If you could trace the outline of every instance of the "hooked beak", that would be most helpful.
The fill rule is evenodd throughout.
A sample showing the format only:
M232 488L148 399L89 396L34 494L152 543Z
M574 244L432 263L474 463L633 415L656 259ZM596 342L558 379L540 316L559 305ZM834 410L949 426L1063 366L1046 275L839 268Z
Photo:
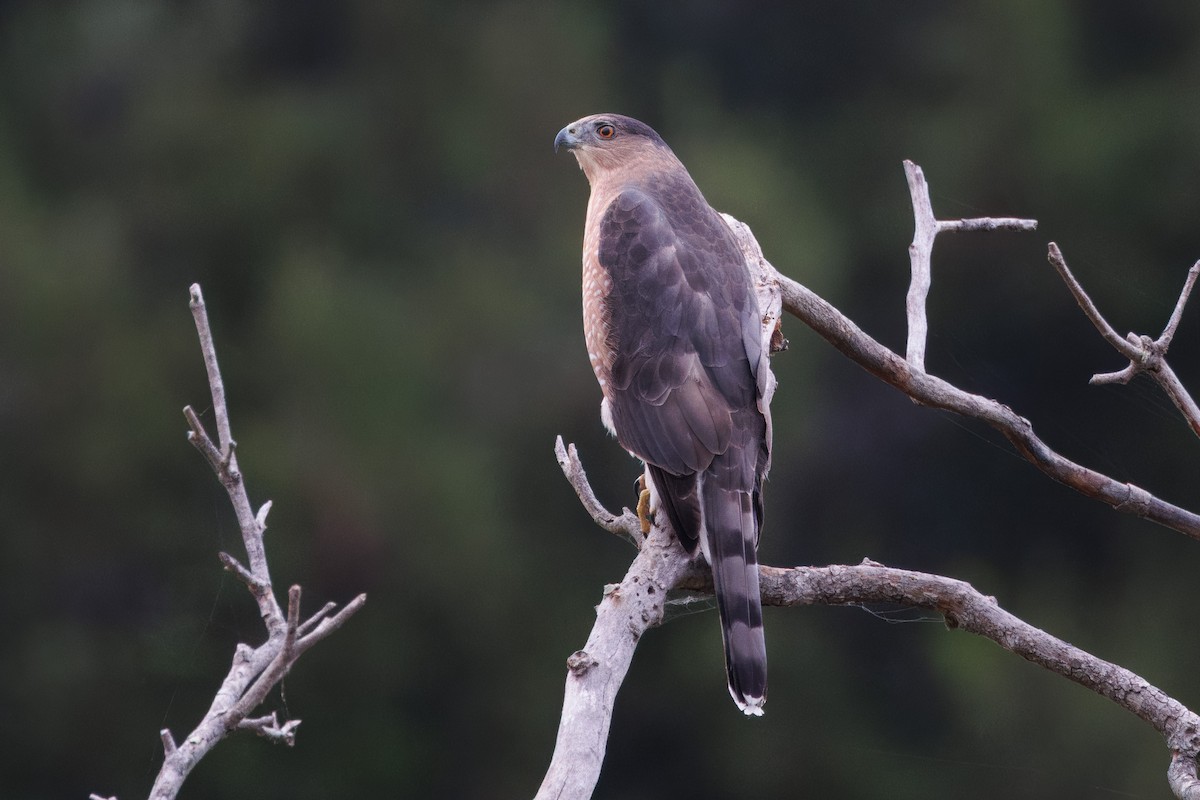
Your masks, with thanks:
M568 150L573 150L580 146L581 142L577 135L578 128L572 124L565 127L559 131L554 140L554 149L556 154L561 146Z

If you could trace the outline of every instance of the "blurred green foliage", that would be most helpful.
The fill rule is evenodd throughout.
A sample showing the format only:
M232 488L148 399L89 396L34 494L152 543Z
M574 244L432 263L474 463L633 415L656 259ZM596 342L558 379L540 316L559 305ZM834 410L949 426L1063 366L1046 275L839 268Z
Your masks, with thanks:
M1189 2L771 3L295 2L0 2L0 595L10 624L0 658L0 796L26 798L145 795L159 762L158 729L184 734L202 715L238 641L261 635L252 604L214 557L241 544L221 489L184 439L183 404L207 410L207 388L186 300L193 280L206 290L251 498L276 501L267 540L277 584L302 583L308 610L367 591L371 600L351 625L303 659L275 705L304 722L295 751L238 736L219 746L189 780L184 797L523 797L537 789L554 741L566 655L583 644L602 585L619 577L632 551L592 526L558 472L551 450L555 433L577 442L602 499L628 504L635 465L602 432L580 331L578 261L587 183L550 142L563 123L602 109L633 114L657 127L717 206L752 224L769 257L891 345L901 347L910 217L901 159L924 166L941 216L1036 216L1039 233L944 236L935 254L930 370L1011 405L1068 456L1193 507L1200 459L1193 438L1152 386L1087 388L1091 372L1120 368L1044 261L1045 242L1054 239L1117 328L1157 332L1200 248L1200 6ZM773 694L765 720L747 723L727 700L713 615L685 616L645 639L620 699L598 798L840 797L849 798L1166 796L1164 743L1138 719L992 646L913 614L807 609L768 612ZM879 561L963 577L1036 625L1136 671L1192 706L1199 649L1188 631L1200 550L1184 537L1118 515L1044 479L980 426L920 409L861 373L793 320L790 351L777 358L776 453L762 554L772 564ZM1172 352L1179 373L1197 386L1197 314L1190 309Z

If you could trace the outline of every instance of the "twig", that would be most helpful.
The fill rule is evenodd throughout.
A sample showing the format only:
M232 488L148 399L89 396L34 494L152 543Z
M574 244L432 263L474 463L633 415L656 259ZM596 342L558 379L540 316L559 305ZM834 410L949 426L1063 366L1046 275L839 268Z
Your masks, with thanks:
M299 635L303 636L310 631L336 608L336 603L328 602L325 605L299 626L298 631Z
M1121 353L1131 360L1138 360L1142 355L1141 350L1120 336L1104 318L1068 267L1056 243L1052 242L1048 244L1048 260L1056 269L1083 311L1105 340Z
M307 624L301 625L298 631L300 635L295 648L297 657L305 652L313 645L340 629L365 603L367 599L367 594L363 593L357 596L337 613L332 616L323 618L313 627ZM324 609L317 614L324 616Z
M271 591L270 585L261 581L232 556L224 552L220 552L217 556L227 570L234 573L249 589L256 598L260 595Z
M932 279L931 259L935 239L939 233L958 231L993 231L1003 229L1026 231L1036 230L1038 221L1030 219L986 217L950 220L937 220L933 212L928 184L920 167L910 160L905 160L903 164L909 188L915 223L914 238L909 247L911 278L906 300L906 312L908 328L906 359L915 372L925 372L925 352L928 333L927 299Z
M639 547L642 539L640 524L637 515L627 508L623 508L620 516L614 515L605 508L596 497L587 477L574 444L565 447L561 435L556 437L555 446L556 458L568 481L575 490L580 502L598 526L610 532L628 539Z
M1197 280L1200 275L1200 261L1197 261L1189 270L1185 283L1172 314L1159 339L1159 343L1165 351L1169 346L1178 327L1184 309Z
M1059 247L1051 241L1048 248L1048 259L1065 282L1083 311L1104 339L1122 355L1130 360L1130 364L1120 371L1094 374L1089 383L1096 385L1117 383L1126 384L1139 373L1146 373L1156 381L1176 406L1193 432L1200 437L1200 408L1166 361L1166 355L1200 271L1200 260L1191 267L1173 311L1163 331L1157 339L1131 333L1123 337L1106 321L1067 265Z
M234 509L247 554L249 570L268 591L256 594L262 617L266 620L271 633L281 633L284 623L283 614L271 590L271 580L260 525L251 505L237 465L236 445L233 439L223 383L220 372L206 307L199 284L193 284L190 289L190 307L195 322L212 395L214 414L220 442L220 456L214 464L211 448L202 442L207 437L195 414L188 406L184 412L191 429L191 439L206 455L226 490Z
M280 726L278 722L277 714L273 711L270 715L252 719L243 719L238 726L238 730L248 730L274 743L281 743L291 747L295 745L295 729L301 724L301 720L291 720Z
M215 346L200 285L194 283L190 288L190 299L189 306L192 311L199 337L212 397L220 445L231 468L236 472L236 460L231 448L233 441L223 382L217 361Z

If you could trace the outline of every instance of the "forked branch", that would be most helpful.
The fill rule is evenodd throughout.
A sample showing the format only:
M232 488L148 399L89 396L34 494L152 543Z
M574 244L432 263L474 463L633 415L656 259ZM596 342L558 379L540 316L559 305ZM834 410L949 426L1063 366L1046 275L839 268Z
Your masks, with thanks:
M938 220L934 215L928 184L921 168L912 161L904 160L904 167L909 188L915 223L914 238L909 247L911 279L906 299L906 312L908 327L906 358L912 369L923 373L928 329L926 302L932 282L932 251L937 234L954 231L1036 230L1037 220L1028 219L991 217L947 220Z
M1146 373L1156 381L1176 406L1193 432L1200 437L1200 408L1167 362L1166 356L1193 288L1200 273L1200 260L1190 268L1174 309L1164 329L1157 339L1131 332L1122 338L1105 319L1067 265L1059 247L1053 241L1048 247L1048 259L1059 273L1085 314L1105 340L1131 362L1121 371L1094 374L1090 382L1097 385L1116 383L1124 384L1140 373Z
M193 768L220 741L235 730L249 730L273 742L293 745L300 720L289 720L280 725L276 713L256 718L249 717L307 649L341 627L367 600L362 593L334 615L332 602L305 621L300 616L301 587L291 586L286 615L274 596L263 538L270 500L254 513L237 462L225 394L203 297L199 284L192 285L190 306L195 320L211 392L219 445L213 441L190 405L183 410L189 426L188 440L203 454L230 497L242 535L249 567L227 553L218 554L223 565L244 583L257 604L266 628L266 640L256 648L243 643L236 646L232 664L201 723L178 744L168 729L159 731L165 758L151 791L150 800L169 800L176 797Z

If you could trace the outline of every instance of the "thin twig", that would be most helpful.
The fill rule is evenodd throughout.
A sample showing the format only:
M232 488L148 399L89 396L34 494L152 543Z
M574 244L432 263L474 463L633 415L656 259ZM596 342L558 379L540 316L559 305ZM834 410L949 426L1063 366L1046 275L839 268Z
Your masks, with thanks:
M309 632L319 624L321 620L328 616L336 607L336 603L328 602L308 619L303 622L298 628L298 634L302 637Z
M223 458L220 452L212 441L199 418L190 405L184 407L183 412L189 424L188 440L201 452L214 470L221 476Z
M1197 261L1189 270L1182 290L1171 316L1158 341L1164 351L1169 347L1180 322L1184 310L1198 277L1200 277L1200 261Z
M607 510L596 497L590 485L574 444L565 446L561 435L556 437L555 446L556 458L569 483L575 490L583 507L601 528L628 539L638 546L642 537L640 525L636 514L624 507L620 516L616 516Z
M906 359L915 372L925 372L925 354L928 335L927 300L932 281L932 252L936 236L941 232L1011 230L1032 231L1037 229L1037 220L1002 217L990 217L944 220L936 219L932 206L928 184L921 168L909 159L903 163L909 189L915 224L913 240L909 247L911 277L906 299L906 312L908 331Z
M357 596L337 613L323 619L308 633L304 633L308 626L302 626L299 630L301 637L297 642L295 648L297 657L305 652L313 645L340 629L365 603L367 599L367 594L363 593Z
M1193 432L1200 437L1200 406L1186 389L1166 360L1166 355L1200 271L1200 261L1191 267L1169 320L1157 340L1131 333L1123 337L1105 320L1089 296L1069 269L1059 247L1051 241L1048 248L1048 259L1058 272L1087 316L1103 337L1122 355L1130 360L1130 364L1120 371L1094 374L1089 382L1094 385L1124 384L1140 373L1146 373L1154 379L1173 402Z
M200 341L212 397L221 450L228 451L233 440L227 406L224 386L217 361L215 345L208 319L206 307L199 283L190 286L190 300L189 305L192 311ZM230 462L236 464L231 457Z
M272 712L271 714L263 717L242 720L237 726L239 730L248 730L274 743L281 743L291 747L295 745L295 729L301 724L301 720L295 719L286 722L281 726L278 722L277 712Z
M232 556L224 552L219 552L218 557L227 571L234 573L250 590L255 597L271 591L271 587L261 581Z
M999 217L985 217L981 218L972 218L945 220L939 220L937 224L939 232L953 232L957 231L968 232L988 232L1000 230L1009 230L1029 232L1035 231L1038 225L1037 221L1032 219Z
M1052 242L1048 246L1048 259L1058 272L1085 314L1104 339L1124 356L1135 361L1143 356L1141 349L1134 346L1118 333L1105 319L1068 267L1060 250L1056 243Z

